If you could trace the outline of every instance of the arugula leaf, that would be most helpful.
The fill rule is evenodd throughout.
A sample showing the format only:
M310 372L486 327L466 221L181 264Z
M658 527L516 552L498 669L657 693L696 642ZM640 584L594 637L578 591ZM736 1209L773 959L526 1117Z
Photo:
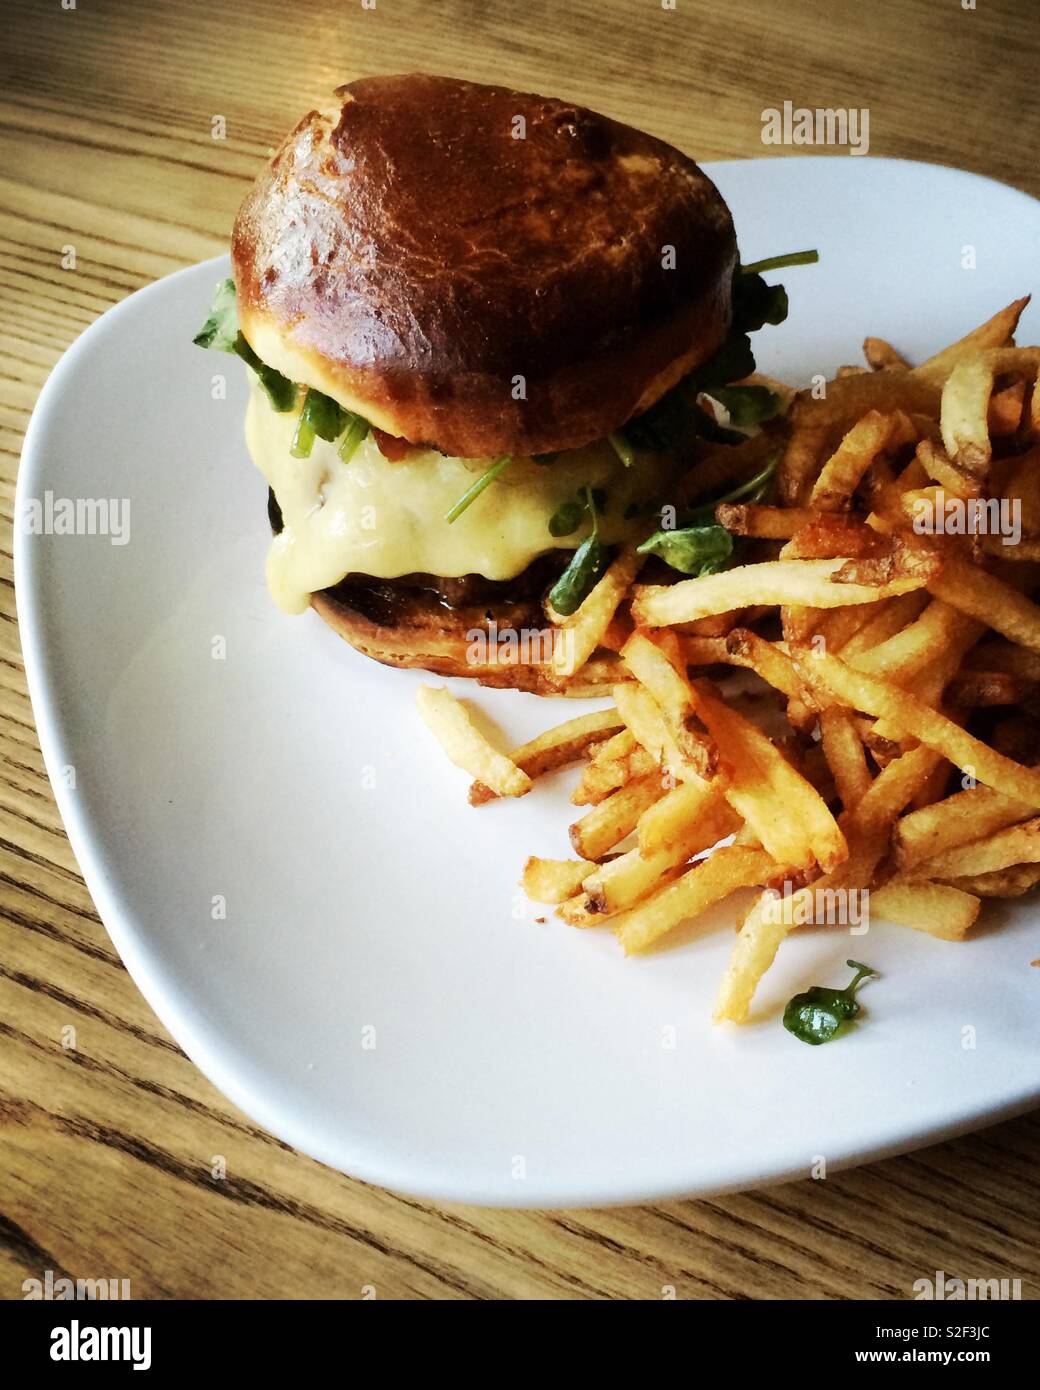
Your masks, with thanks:
M265 392L273 408L281 414L294 409L297 401L297 386L281 374L261 361L248 343L243 334L239 331L236 338L234 352L256 372L260 385Z
M499 458L470 486L449 510L445 515L445 520L451 525L499 475L511 461L512 456L506 455Z
M621 461L625 468L631 468L636 462L635 452L625 435L618 430L607 435L608 441Z
M339 457L345 463L349 463L360 445L367 436L370 429L369 422L359 415L344 409L342 414L347 418L346 430L338 446Z
M736 386L719 386L704 390L700 395L718 403L724 408L729 418L729 424L736 430L748 430L783 413L783 402L778 394L761 385L752 384Z
M748 332L740 329L731 328L730 333L713 356L693 372L689 378L689 389L698 390L707 389L714 385L722 386L742 379L754 372L756 364Z
M842 990L813 985L808 991L795 995L788 1003L783 1014L783 1026L802 1041L816 1046L834 1038L845 1023L859 1014L860 1006L854 994L862 979L878 974L872 968L850 959L846 964L857 972L849 985Z
M788 296L783 285L769 285L762 279L762 272L798 265L818 263L820 254L814 250L783 254L738 267L733 279L732 294L734 330L748 333L757 331L766 324L775 325L782 323L788 315Z
M787 253L763 259L740 267L741 273L752 274L793 266L818 263L820 259L818 250L812 249L803 251Z
M238 324L234 282L231 278L221 281L216 287L209 315L201 330L192 338L195 345L237 355L256 372L260 383L275 410L283 413L296 407L297 387L280 373L261 362L239 329Z
M558 538L571 534L577 529L589 508L589 504L586 496L579 494L577 498L567 500L560 504L549 520L548 529L551 535ZM603 513L606 506L606 492L601 489L584 485L582 492L591 496L595 512Z
M571 499L561 503L551 517L548 523L548 530L553 537L559 538L573 533L581 523L585 513L585 506L583 502Z
M332 443L343 431L345 425L344 412L337 402L330 397L312 388L307 388L303 405L290 448L291 455L296 458L310 457L315 436Z
M638 546L638 551L655 555L680 572L699 577L718 572L726 566L735 549L732 533L715 521L715 510L720 503L744 500L759 501L768 493L778 460L778 453L754 476L722 496L694 508L686 509L676 516L677 527L659 529Z
M733 536L724 526L715 524L671 530L658 530L638 547L638 552L654 554L681 573L700 576L716 572L723 567L733 552Z
M733 322L735 330L745 333L757 331L766 324L777 325L783 322L788 314L788 297L783 285L768 285L760 275L738 273L733 282Z
M593 531L576 550L567 566L550 591L548 598L553 609L562 616L569 616L577 610L607 567L609 554L598 538L598 518L593 490L587 484L583 490L586 496L586 506L592 517Z
M192 341L197 346L232 353L236 351L235 345L238 331L236 293L233 279L228 278L218 283L214 292L209 314L202 328Z

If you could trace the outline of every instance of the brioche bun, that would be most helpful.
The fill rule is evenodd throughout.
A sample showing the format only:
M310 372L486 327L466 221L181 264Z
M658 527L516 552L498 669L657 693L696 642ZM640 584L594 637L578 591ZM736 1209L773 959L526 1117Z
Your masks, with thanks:
M243 202L234 227L232 255L241 330L260 358L289 378L324 392L386 432L465 458L536 454L579 447L624 425L717 349L727 334L736 246L732 218L717 189L692 160L666 143L608 118L558 100L448 78L414 75L360 79L337 89L333 106L309 113L288 136Z

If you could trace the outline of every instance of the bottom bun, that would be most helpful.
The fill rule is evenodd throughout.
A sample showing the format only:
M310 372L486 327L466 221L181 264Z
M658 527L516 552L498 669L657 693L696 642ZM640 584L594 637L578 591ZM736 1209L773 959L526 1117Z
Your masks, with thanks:
M544 696L595 697L609 695L616 680L623 678L620 659L614 652L597 651L575 676L561 680L554 672L550 659L555 630L545 615L542 599L566 562L566 554L560 551L537 560L514 581L492 582L475 575L452 581L417 575L398 580L383 580L350 574L336 585L311 595L311 608L357 651L387 666L424 669L440 675L470 678L485 686L517 689ZM282 515L273 491L268 492L268 518L274 535L282 530Z
M545 696L591 697L610 694L613 683L619 678L619 658L609 651L596 654L574 678L560 680L549 661L553 632L539 601L507 601L448 607L432 591L394 587L392 583L357 584L347 580L311 596L311 605L324 621L357 650L385 665L423 669L445 676L470 678L485 686L518 689Z

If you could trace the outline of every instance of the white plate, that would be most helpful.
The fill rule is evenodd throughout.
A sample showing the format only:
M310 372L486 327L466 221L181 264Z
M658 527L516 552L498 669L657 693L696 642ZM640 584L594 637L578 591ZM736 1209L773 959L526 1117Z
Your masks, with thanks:
M469 809L465 777L448 764L413 712L420 673L394 673L356 655L313 616L282 617L265 593L266 490L241 441L246 381L238 363L191 347L224 260L181 272L130 297L85 331L48 380L31 423L18 485L19 517L30 497L131 498L131 542L118 547L102 536L18 536L16 570L22 640L43 750L74 850L107 929L145 996L194 1061L235 1103L283 1139L325 1162L380 1185L430 1196L506 1206L621 1202L746 1186L886 1154L1018 1112L1040 1096L1038 916L1032 903L995 906L970 944L955 946L881 924L862 937L820 930L788 941L756 997L757 1022L741 1030L711 1027L711 1002L732 942L732 910L716 931L645 959L624 959L610 932L573 930L524 902L515 882L527 853L566 854L567 778L516 803ZM928 354L1036 283L1040 204L1006 187L946 168L857 157L722 163L710 169L734 211L744 259L817 245L822 264L783 273L793 304L788 324L757 335L760 367L797 382L856 358L865 333L885 334L915 358ZM884 975L863 991L870 1018L840 1043L809 1049L782 1030L776 1009L806 982L844 982L846 956L864 958ZM459 684L515 740L578 711L575 705ZM211 400L211 378L227 372L228 400ZM1030 309L1021 341L1038 340L1038 314ZM965 244L974 244L977 270L961 268ZM226 920L212 919L214 896L226 899ZM214 638L226 639L226 660L212 658Z

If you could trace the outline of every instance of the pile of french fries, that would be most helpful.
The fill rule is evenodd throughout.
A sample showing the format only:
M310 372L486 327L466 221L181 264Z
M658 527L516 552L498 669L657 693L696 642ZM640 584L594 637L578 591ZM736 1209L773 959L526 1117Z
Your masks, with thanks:
M919 366L912 367L886 341L866 339L866 368L844 368L824 388L795 393L782 427L705 453L680 482L684 503L701 501L752 475L779 449L777 505L720 504L716 520L749 542L754 559L713 575L663 584L639 583L640 556L624 549L564 627L557 676L580 679L592 661L611 684L612 708L569 720L506 755L489 746L448 691L422 688L419 709L455 761L473 775L472 804L526 793L539 777L569 763L583 763L573 801L586 809L570 828L573 859L528 859L521 881L528 896L574 927L610 926L626 952L641 952L738 890L758 890L743 915L717 1000L716 1019L743 1022L758 984L788 932L812 920L822 890L868 893L870 915L959 942L977 919L981 898L1018 896L1040 882L1040 608L1032 598L1040 582L1040 348L1013 346L1022 299ZM1015 545L990 531L922 530L913 519L953 498L968 505L1003 499L1021 518Z

